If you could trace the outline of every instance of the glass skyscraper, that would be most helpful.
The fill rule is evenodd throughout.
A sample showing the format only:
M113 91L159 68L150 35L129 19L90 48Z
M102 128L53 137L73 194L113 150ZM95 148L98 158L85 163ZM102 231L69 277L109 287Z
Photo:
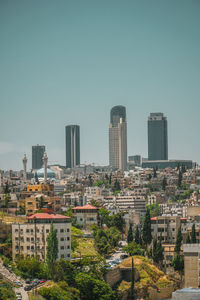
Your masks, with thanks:
M32 146L32 169L38 169L42 168L43 164L43 158L45 150L45 146L43 145L35 145L37 146Z
M150 113L150 115L148 118L148 160L168 160L168 143L167 124L167 119L164 115L163 113Z
M127 131L126 112L126 108L123 106L116 106L111 109L110 114L109 138L109 164L112 168L121 170L123 171L127 169Z
M65 132L66 150L66 167L69 168L73 168L78 165L80 165L80 127L77 125L69 125L65 127Z

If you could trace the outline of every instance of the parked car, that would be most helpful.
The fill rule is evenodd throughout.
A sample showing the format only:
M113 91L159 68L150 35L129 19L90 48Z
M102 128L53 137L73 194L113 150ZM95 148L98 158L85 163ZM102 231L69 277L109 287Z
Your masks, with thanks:
M40 279L39 283L41 284L47 281L45 280L47 279Z
M23 284L22 283L18 281L14 281L14 285L15 284L20 287L23 287Z
M33 286L30 284L31 285L26 285L24 288L25 291L27 291L31 290Z
M30 279L26 279L25 282L26 284L30 284L31 282L31 280Z

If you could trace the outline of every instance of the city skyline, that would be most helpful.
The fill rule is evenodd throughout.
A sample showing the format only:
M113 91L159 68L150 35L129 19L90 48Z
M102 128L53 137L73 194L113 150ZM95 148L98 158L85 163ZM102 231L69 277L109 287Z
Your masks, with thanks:
M169 158L192 159L200 163L199 155L200 141L198 136L200 103L199 99L200 93L199 81L200 73L200 42L198 38L200 25L199 12L199 1L153 1L146 3L135 1L127 1L123 3L119 1L102 1L98 3L87 1L77 3L62 1L34 1L34 3L20 0L0 3L0 35L2 43L0 59L0 97L1 101L0 118L0 169L22 169L22 158L25 151L29 162L27 168L31 169L31 146L38 143L46 146L50 164L55 163L65 164L65 156L64 127L68 124L81 124L81 161L108 165L108 129L110 108L119 104L126 107L128 123L127 133L128 145L128 155L140 154L147 158L147 131L146 120L150 112L161 111L168 117Z

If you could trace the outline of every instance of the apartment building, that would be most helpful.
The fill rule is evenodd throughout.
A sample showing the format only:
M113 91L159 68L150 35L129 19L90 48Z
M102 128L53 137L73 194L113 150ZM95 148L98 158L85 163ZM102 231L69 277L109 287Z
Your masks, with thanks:
M135 210L135 212L140 214L141 215L145 215L145 211L146 201L144 196L136 196L125 194L118 194L115 199L115 202L117 206L118 206L120 210L125 211L129 209L131 209Z
M77 223L81 225L85 228L89 228L90 226L94 224L98 224L98 208L89 204L88 204L84 206L77 206L73 208L72 209L73 213L76 218Z
M71 227L70 218L62 215L54 214L42 213L38 213L27 218L27 223L19 224L12 224L12 256L14 261L17 256L22 255L25 257L35 257L42 261L46 260L47 237L50 231L50 227L52 222L54 228L57 232L58 246L58 259L70 259L71 255Z
M61 198L59 197L50 197L43 194L40 194L36 195L32 195L31 197L27 198L23 201L25 206L25 211L26 215L34 214L37 211L41 209L46 208L52 210L52 212L60 212L61 208Z
M174 216L157 216L159 217L155 217L151 218L151 229L153 238L161 238L162 242L165 243L175 243L178 230L179 227L181 223L180 217Z

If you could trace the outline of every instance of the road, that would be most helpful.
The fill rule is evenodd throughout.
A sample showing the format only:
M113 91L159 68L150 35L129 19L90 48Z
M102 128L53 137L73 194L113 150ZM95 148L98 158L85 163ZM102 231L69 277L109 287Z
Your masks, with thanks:
M120 258L122 254L125 254L123 250L121 249L123 248L119 248L117 251L112 254L112 256L107 259L106 258L106 262L107 264L113 261L113 260L122 259ZM123 247L127 245L127 242L125 241L120 241L121 246Z
M17 288L15 288L15 292L20 292L22 295L22 300L29 300L28 295L26 291L24 291L24 286L26 285L24 281L25 280L23 280L18 276L17 276L12 272L8 270L4 265L3 267L3 263L1 259L0 261L0 272L3 276L6 279L11 282L18 281L20 281L23 285L23 287Z

